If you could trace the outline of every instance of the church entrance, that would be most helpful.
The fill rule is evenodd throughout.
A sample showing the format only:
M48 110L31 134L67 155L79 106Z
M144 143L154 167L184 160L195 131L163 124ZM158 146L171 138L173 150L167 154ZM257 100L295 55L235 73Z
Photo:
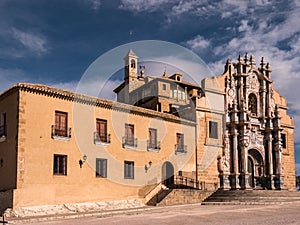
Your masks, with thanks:
M174 168L172 164L173 163L171 163L167 161L163 163L162 168L162 183L166 186L170 188L172 188L174 185Z
M263 159L259 151L255 149L250 149L248 152L248 166L249 180L249 184L252 188L257 189L262 189L266 187L266 185L264 173L264 168Z
M248 157L248 173L250 174L249 177L249 183L250 187L254 188L254 175L253 177L254 173L254 165L253 161L251 157Z

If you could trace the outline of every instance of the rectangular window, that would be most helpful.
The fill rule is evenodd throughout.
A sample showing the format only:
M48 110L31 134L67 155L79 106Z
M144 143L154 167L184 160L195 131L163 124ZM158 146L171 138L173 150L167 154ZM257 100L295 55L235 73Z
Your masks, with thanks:
M132 161L124 161L124 178L127 179L134 179L134 162Z
M166 84L163 84L162 87L163 90L166 90Z
M97 158L96 159L96 177L100 177L105 178L107 177L107 159Z
M217 122L209 121L209 137L214 139L218 139L218 124Z
M157 130L152 128L149 128L149 143L148 148L155 149L157 148Z
M184 147L184 134L178 133L176 135L177 141L177 145L181 148L183 145Z
M282 148L286 149L287 145L286 144L286 134L282 133L281 135L282 147Z
M186 153L186 146L184 144L184 134L178 133L176 135L176 140L175 151L179 153Z
M66 176L67 174L67 155L61 155L55 154L54 157L53 170L53 174L56 175L62 175Z
M134 125L130 124L125 124L125 145L134 146L135 146L134 141Z
M99 141L107 143L108 142L109 142L108 138L107 129L107 120L99 119L97 119L96 122L96 128L99 140Z
M68 113L64 112L55 111L55 128L54 135L57 136L66 137L68 136L67 127L67 114Z
M6 136L6 113L2 113L0 116L0 137L5 136Z

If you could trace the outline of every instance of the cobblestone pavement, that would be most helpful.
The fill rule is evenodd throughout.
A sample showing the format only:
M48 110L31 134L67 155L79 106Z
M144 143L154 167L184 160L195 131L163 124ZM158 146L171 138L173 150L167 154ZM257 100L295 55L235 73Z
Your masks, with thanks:
M272 205L262 206L264 205L220 206L202 206L198 204L194 205L175 206L155 208L150 210L127 214L123 214L115 215L103 218L97 216L73 219L69 219L34 223L26 223L29 225L81 225L85 224L92 225L161 225L193 225L197 224L214 225L265 225L300 225L300 203L296 203L294 204ZM8 223L13 225L13 222Z

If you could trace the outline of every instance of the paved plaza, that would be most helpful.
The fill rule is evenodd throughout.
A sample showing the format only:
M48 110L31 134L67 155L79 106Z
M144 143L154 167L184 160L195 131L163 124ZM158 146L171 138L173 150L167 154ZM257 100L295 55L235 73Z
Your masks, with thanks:
M166 207L155 207L155 208L142 211L132 211L125 213L103 217L97 216L76 218L72 219L56 220L41 222L36 222L26 223L19 221L18 224L43 225L81 225L85 224L92 225L161 225L193 225L197 224L214 225L249 225L253 224L274 225L296 225L300 224L300 203L296 203L294 204L268 205L230 205L222 206L216 205L206 206L198 204L192 205L186 205ZM17 224L16 222L10 221L9 224Z

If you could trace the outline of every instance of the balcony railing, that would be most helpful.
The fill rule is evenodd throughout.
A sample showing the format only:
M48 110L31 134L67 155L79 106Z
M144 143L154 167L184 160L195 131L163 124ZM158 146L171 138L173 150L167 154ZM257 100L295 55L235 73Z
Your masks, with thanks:
M51 135L53 139L62 139L67 140L71 138L71 128L61 129L56 128L55 125L52 125L51 128Z
M154 143L149 140L147 140L147 150L150 151L154 151L158 152L160 149L160 142L154 142Z
M137 138L128 138L124 136L123 135L122 141L123 149L124 147L129 148L137 148Z
M187 145L177 144L175 144L175 152L176 156L178 154L186 154L187 152Z
M6 136L6 126L5 125L1 125L0 128L0 137L5 136Z
M104 133L106 134L99 134L98 132L94 132L94 144L99 145L112 143L111 142L110 134Z

